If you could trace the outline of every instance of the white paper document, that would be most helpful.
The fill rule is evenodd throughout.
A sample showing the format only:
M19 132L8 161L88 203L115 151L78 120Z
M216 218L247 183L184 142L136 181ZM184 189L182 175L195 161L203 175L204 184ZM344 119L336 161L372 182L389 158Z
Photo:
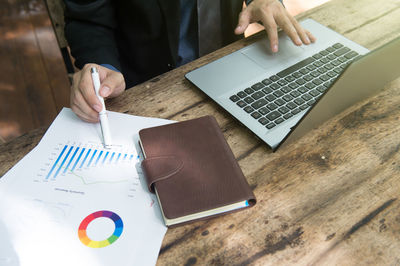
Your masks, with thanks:
M105 149L102 144L101 130L99 125L82 122L70 109L64 108L60 113L37 146L0 179L0 265L155 265L162 240L167 230L162 220L156 198L149 192L140 168L141 154L138 144L138 130L145 128L173 122L161 119L138 117L112 112L108 112L113 144L110 149Z

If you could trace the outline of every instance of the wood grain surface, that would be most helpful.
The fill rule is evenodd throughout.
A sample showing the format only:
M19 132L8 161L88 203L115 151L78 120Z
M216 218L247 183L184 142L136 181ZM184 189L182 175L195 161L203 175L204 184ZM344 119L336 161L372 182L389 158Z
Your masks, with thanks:
M126 91L122 96L106 102L110 110L137 115L166 118L180 121L204 115L215 116L246 177L258 200L256 206L250 209L205 221L198 222L168 230L161 248L157 265L380 265L400 265L400 78L386 85L382 92L351 107L314 130L298 141L290 144L274 153L253 134L186 80L183 75L191 70L249 44L262 37L263 33L240 41ZM344 0L333 0L324 5L300 15L299 19L310 17L370 49L376 48L400 35L400 0L381 1L371 0L348 1ZM37 144L45 129L41 129L29 133L11 142L0 146L0 176Z
M0 134L6 141L41 126L49 126L52 121L63 107L69 105L69 97L70 85L62 56L43 0L7 0L0 2L0 56L2 60L0 67Z

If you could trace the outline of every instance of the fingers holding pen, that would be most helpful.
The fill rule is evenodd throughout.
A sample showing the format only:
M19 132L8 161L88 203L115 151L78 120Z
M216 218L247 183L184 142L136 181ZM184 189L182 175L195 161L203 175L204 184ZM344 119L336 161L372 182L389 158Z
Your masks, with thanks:
M73 111L83 120L89 122L98 122L98 112L101 111L102 107L100 102L96 96L94 91L93 84L91 80L90 69L90 65L94 64L88 64L80 71L75 73L73 77L73 83L71 89L70 103Z
M73 79L73 84L71 88L71 93L70 102L72 110L83 120L89 122L99 122L99 112L103 109L102 104L96 95L92 78L91 69L92 67L96 67L99 73L101 85L99 93L103 97L115 97L121 94L125 89L125 81L123 75L119 72L106 68L96 64L86 64L80 71L75 73Z
M78 88L88 105L98 113L99 112L103 109L102 105L95 92L91 74L91 68L94 67L98 68L99 66L92 64L86 64L82 70L82 75L80 81L78 85Z
M125 90L126 84L125 86L125 81L123 75L119 72L114 71L100 66L99 71L101 83L100 91L99 92L102 97L109 97L111 98L119 96Z
M71 90L71 102L70 104L72 109L74 113L84 121L88 122L95 123L99 121L98 112L94 111L86 102L81 93L78 91Z

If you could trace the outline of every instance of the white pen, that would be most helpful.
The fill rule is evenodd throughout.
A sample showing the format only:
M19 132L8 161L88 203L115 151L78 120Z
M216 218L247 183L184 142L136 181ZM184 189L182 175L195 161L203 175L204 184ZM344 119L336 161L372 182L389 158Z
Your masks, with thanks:
M108 119L104 101L103 97L101 97L99 93L100 85L100 81L99 74L97 68L93 67L91 69L91 74L94 87L96 95L100 101L102 105L102 109L99 113L100 124L103 137L104 144L105 148L111 146L111 137Z

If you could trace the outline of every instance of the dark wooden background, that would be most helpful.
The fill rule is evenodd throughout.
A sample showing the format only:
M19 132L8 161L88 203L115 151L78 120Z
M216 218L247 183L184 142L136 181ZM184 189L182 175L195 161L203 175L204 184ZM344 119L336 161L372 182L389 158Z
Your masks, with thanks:
M0 5L0 56L1 60L0 69L0 138L2 142L8 141L33 129L43 126L48 126L63 106L69 106L69 89L70 85L66 69L54 31L45 4L44 0L1 0Z

